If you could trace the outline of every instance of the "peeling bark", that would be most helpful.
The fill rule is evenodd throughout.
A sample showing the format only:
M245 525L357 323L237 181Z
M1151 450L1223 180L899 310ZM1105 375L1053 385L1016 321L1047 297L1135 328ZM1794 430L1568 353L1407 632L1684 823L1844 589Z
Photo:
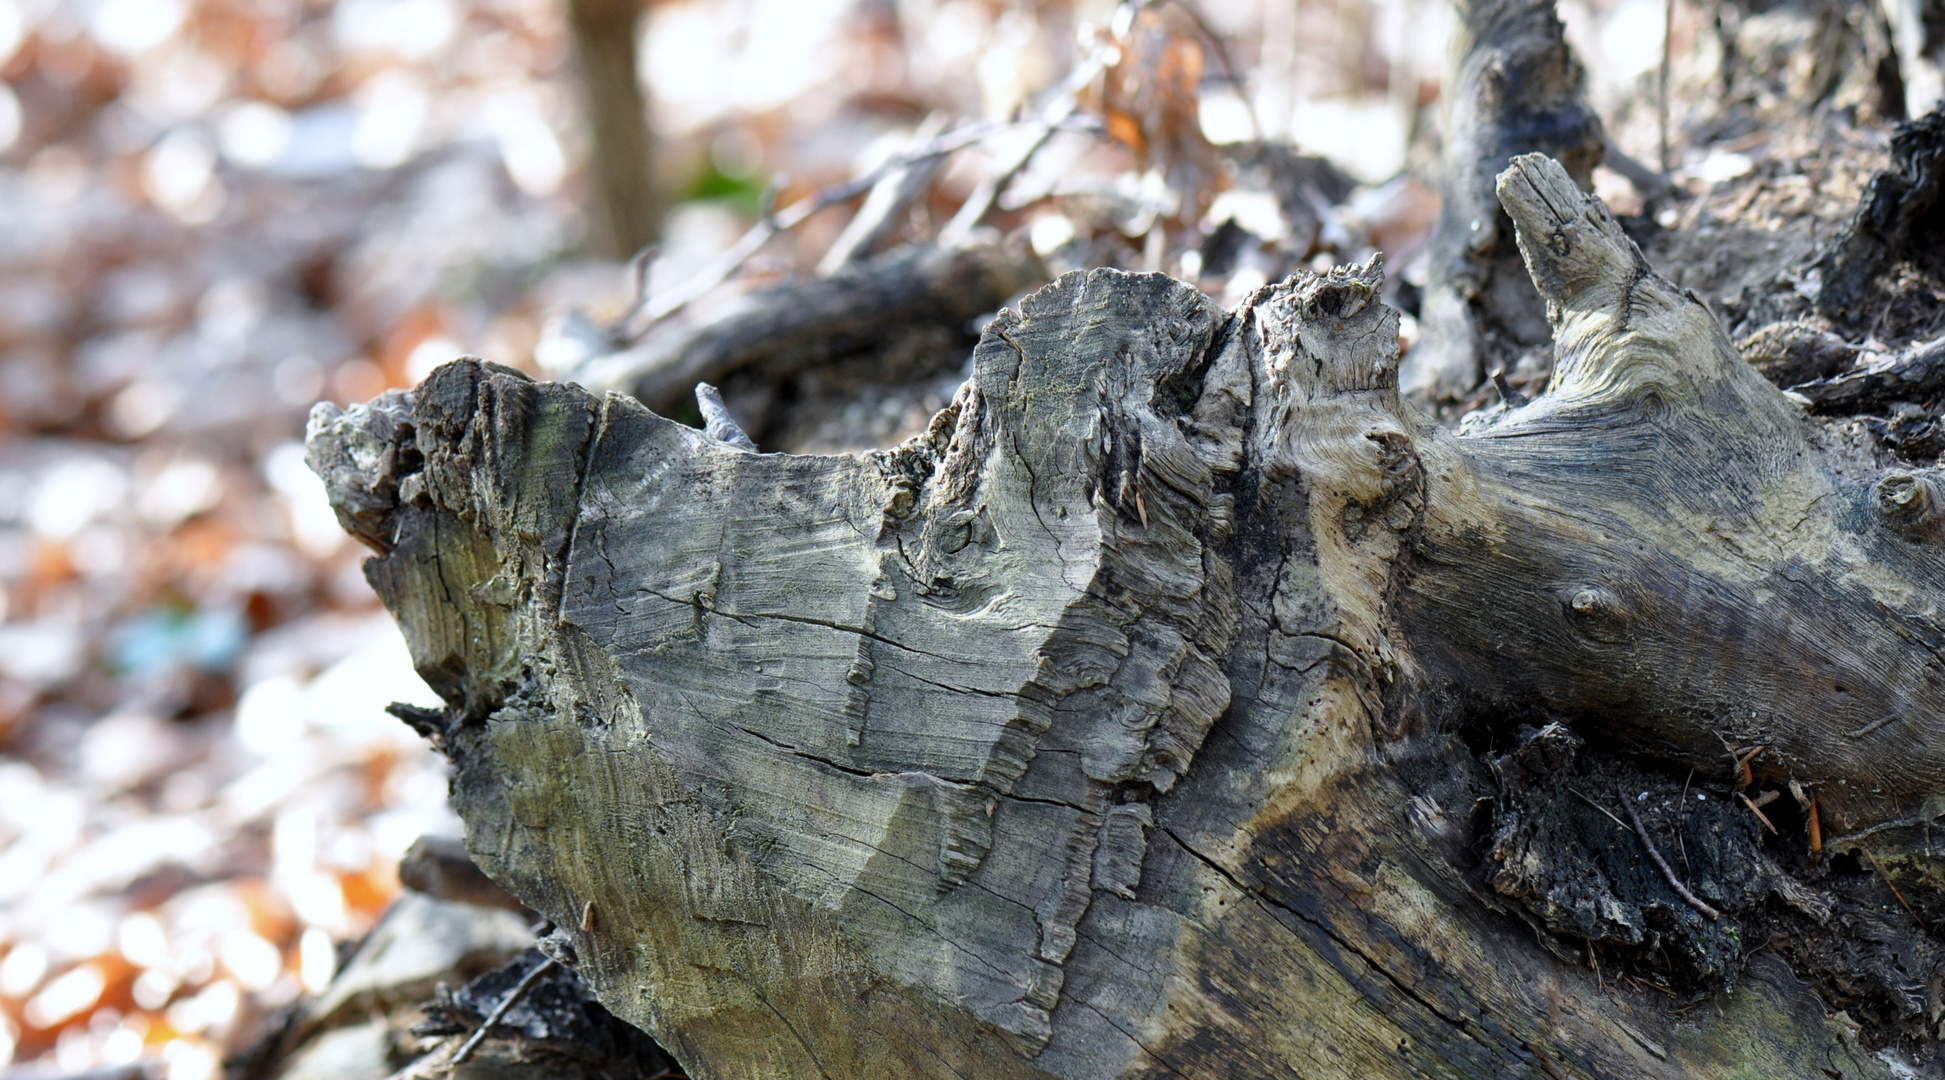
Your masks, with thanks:
M1702 302L1665 281L1559 163L1525 155L1499 176L1498 192L1550 321L1559 360L1544 395L1441 429L1399 392L1397 329L1377 264L1295 276L1224 311L1191 287L1154 274L1072 273L997 316L978 343L970 381L924 436L888 451L829 457L750 453L641 406L465 361L363 407L314 413L310 449L349 530L380 552L367 569L448 710L412 718L454 762L454 798L481 868L565 931L601 1004L651 1033L697 1077L1892 1076L1884 1050L1917 1055L1942 1014L1931 832L1945 785L1937 480L1860 461L1740 358ZM1736 800L1763 798L1776 840Z

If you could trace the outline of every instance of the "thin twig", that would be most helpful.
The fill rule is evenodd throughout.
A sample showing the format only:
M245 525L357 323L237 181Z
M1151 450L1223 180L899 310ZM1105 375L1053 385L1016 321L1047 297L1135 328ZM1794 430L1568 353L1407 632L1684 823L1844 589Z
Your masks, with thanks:
M1901 718L1901 714L1893 713L1856 729L1845 732L1848 738L1862 738L1877 731Z
M1678 819L1685 819L1687 813L1686 799L1695 771L1693 766L1684 784L1681 795L1678 801ZM1678 851L1683 861L1685 871L1693 872L1685 850L1685 828L1677 828Z
M1039 134L1021 148L996 174L979 184L954 215L940 231L938 243L945 248L963 243L997 203L1014 178L1023 171L1059 127L1066 124L1078 109L1081 92L1111 66L1111 57L1120 57L1120 49L1103 40L1074 68L1042 111ZM1134 16L1158 0L1123 0L1117 7L1110 25L1118 27L1132 24Z
M940 246L953 247L963 243L991 210L1012 180L1025 168L1058 128L1079 106L1070 98L1053 111L1054 115L1037 122L1039 129L1034 138L1026 144L993 176L981 182L939 233Z
M1816 799L1814 795L1808 793L1800 782L1793 777L1788 780L1789 790L1805 813L1810 853L1813 857L1821 853L1822 847L1821 832Z
M1758 803L1752 800L1745 794L1739 791L1736 795L1750 812L1759 820L1764 827L1774 835L1778 834L1776 828L1762 812Z
M1016 176L1022 172L1057 130L1068 123L1079 108L1079 91L1105 70L1107 49L1098 47L1089 58L1076 68L1053 101L1043 111L1040 119L1029 123L1038 127L1036 135L1019 149L997 172L980 183L940 231L938 241L942 247L952 247L963 243L991 210Z
M1697 910L1713 920L1720 919L1720 913L1697 896L1687 888L1655 847L1632 804L1617 781L1616 791L1624 809L1633 825L1633 830L1641 840L1651 859L1677 894Z
M1870 849L1859 844L1858 850L1862 851L1874 869L1901 905L1920 927L1929 931L1929 927L1923 919L1919 916L1890 879Z
M1717 731L1717 736L1731 762L1731 773L1730 780L1733 790L1740 787L1739 781L1742 771L1742 764L1738 756L1739 744L1731 743Z
M639 249L629 260L628 267L632 295L637 306L647 301L652 267L660 252L660 244L652 242Z
M1039 120L1024 123L1014 120L984 122L968 125L890 157L876 167L848 181L826 187L773 215L767 211L739 240L688 281L657 296L644 298L614 325L613 337L622 342L635 343L653 326L728 280L775 235L793 228L820 210L866 193L885 176L931 158L945 155L1015 127L1038 127L1035 137L998 175L981 184L939 234L940 246L962 242L987 214L1005 188L1055 132L1067 129L1098 130L1099 124L1075 119L1080 91L1106 69L1111 50L1105 45L1096 48L1070 75ZM1123 0L1117 9L1134 13L1150 5L1155 0Z
M1753 783L1753 772L1750 767L1750 762L1767 747L1761 744L1745 751L1738 745L1732 745L1723 740L1732 762L1732 781L1737 792Z
M897 221L926 190L944 163L944 155L934 155L917 163L887 173L874 184L859 207L817 264L817 276L828 276L855 260L869 255L897 228ZM912 135L912 142L925 143L941 135L949 119L943 111L929 114Z
M451 1058L450 1065L455 1066L462 1064L468 1059L486 1035L543 975L557 966L557 962L549 956L525 974L520 980L496 1006L483 1022Z
M887 158L875 167L847 181L827 186L775 213L766 211L733 245L687 281L652 297L645 296L616 323L615 337L623 341L637 341L648 329L729 279L776 234L791 230L819 211L867 192L885 175L931 158L946 155L1010 129L1027 126L1013 121L991 121L967 125ZM1068 114L1051 123L1054 129L1088 125L1070 125Z
M1580 798L1590 806L1604 814L1614 821L1616 825L1624 829L1628 828L1627 823L1588 796L1571 787L1567 789Z

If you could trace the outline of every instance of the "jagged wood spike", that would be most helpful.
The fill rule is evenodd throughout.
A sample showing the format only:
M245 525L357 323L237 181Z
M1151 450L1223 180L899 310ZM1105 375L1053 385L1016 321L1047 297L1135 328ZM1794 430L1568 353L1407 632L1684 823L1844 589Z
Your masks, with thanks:
M750 452L757 451L756 445L731 416L718 389L706 382L699 382L695 388L696 401L704 423L704 430L710 437L733 447Z

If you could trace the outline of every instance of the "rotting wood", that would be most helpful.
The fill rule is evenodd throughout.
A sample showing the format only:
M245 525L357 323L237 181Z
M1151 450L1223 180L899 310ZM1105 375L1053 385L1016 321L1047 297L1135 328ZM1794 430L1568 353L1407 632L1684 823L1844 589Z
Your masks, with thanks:
M1821 900L1737 831L1724 784L1652 813L1718 830L1680 834L1719 922L1703 923L1650 865L1577 820L1562 787L1571 771L1649 768L1721 777L1720 737L1765 746L1760 778L1812 792L1839 852L1868 850L1907 896L1935 887L1925 852L1945 761L1937 655L1945 553L1893 527L1843 449L1823 446L1799 406L1740 360L1705 306L1656 276L1603 209L1549 158L1518 157L1498 187L1555 332L1559 362L1546 393L1448 432L1399 395L1396 322L1375 264L1293 277L1225 312L1186 284L1110 270L1068 275L995 319L974 354L972 379L923 437L889 451L831 457L748 454L636 404L461 361L416 390L314 415L310 451L348 528L380 553L367 570L448 711L415 719L455 763L454 796L481 867L573 938L581 972L609 1009L651 1032L698 1077L1593 1076L1891 1076L1800 979L1843 933L1807 915L1788 951L1743 958L1729 933L1765 918L1767 896L1816 911ZM1627 764L1556 723L1488 756L1464 743L1468 723L1551 715L1650 764ZM1867 917L1919 967L1938 961L1924 932L1840 893L1833 927ZM1713 1005L1681 1014L1628 986L1684 980ZM1924 1025L1937 991L1891 985L1883 1008ZM1906 716L1895 751L1845 735L1890 711ZM1607 876L1565 880L1548 853L1609 862ZM1692 968L1645 968L1641 950L1666 948ZM1605 982L1581 962L1598 950L1622 966ZM1571 908L1600 882L1595 915Z

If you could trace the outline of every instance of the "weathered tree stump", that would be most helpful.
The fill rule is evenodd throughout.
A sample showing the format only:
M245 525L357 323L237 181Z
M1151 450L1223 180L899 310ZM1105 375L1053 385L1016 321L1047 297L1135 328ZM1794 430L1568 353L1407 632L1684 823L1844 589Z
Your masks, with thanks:
M610 1010L648 1030L698 1077L1889 1077L1891 1054L1922 1054L1942 1015L1930 835L1945 788L1939 519L1945 498L1930 472L1883 473L1742 361L1702 303L1667 283L1556 162L1519 157L1498 187L1556 336L1557 366L1545 394L1444 430L1400 397L1396 324L1376 264L1290 278L1226 311L1179 281L1103 270L1068 275L995 319L976 349L971 380L921 439L862 457L751 454L645 409L470 360L443 366L419 389L312 416L311 452L349 530L380 552L367 568L447 710L406 715L454 761L454 798L482 868L572 937L582 974Z

